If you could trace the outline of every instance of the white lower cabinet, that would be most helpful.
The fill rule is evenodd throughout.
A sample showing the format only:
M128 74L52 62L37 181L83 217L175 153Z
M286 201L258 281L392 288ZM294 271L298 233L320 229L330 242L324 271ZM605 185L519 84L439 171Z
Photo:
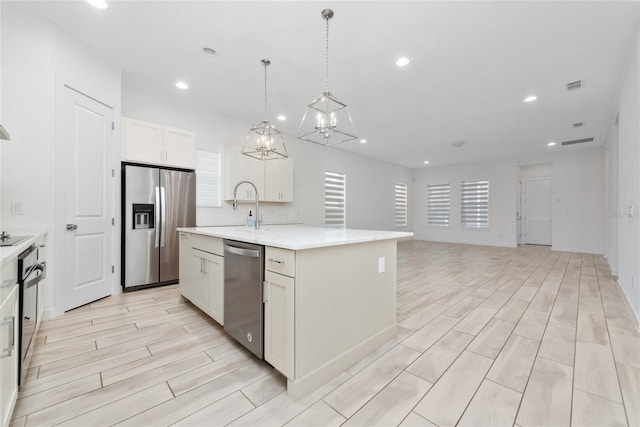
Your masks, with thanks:
M193 293L192 302L215 320L222 325L224 324L224 257L199 250L194 248L192 251L192 265L191 269L195 274L193 285Z
M193 256L192 252L191 235L190 233L180 232L179 235L179 288L181 295L190 300L193 298L193 287L195 272L192 266L192 262Z
M1 342L0 357L0 412L2 417L1 422L2 427L9 426L18 391L18 309L18 286L14 285L12 290L3 298L0 313L0 338Z
M294 380L294 285L296 279L266 270L265 275L264 304L264 357L271 365L290 379Z

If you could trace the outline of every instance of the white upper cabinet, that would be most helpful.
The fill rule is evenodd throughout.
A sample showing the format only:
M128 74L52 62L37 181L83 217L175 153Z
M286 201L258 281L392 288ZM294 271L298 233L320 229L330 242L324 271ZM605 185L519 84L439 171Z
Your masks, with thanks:
M263 161L258 160L242 154L242 147L230 146L225 149L225 200L233 200L233 190L240 181L250 181L257 187L260 201L269 202L293 202L293 162L291 158ZM242 184L237 190L237 199L242 200L254 200L255 197L253 187L247 184Z
M195 169L195 141L196 133L129 118L123 118L123 161L168 166L189 169Z

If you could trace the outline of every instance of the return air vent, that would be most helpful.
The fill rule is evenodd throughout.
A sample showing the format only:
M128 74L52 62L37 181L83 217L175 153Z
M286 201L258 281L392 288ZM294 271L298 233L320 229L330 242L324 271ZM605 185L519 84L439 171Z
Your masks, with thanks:
M567 83L566 86L567 90L569 91L577 89L580 89L582 85L582 80L578 80Z
M572 145L577 144L585 143L594 141L594 138L592 137L590 138L586 138L574 140L566 141L561 142L561 145L564 146Z
M578 128L583 126L585 124L582 122L575 122L577 123L573 123L572 126L574 128Z

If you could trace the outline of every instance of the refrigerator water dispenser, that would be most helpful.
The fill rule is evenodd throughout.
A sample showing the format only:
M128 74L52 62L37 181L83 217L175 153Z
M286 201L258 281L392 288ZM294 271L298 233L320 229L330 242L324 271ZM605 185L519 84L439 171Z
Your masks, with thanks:
M155 224L154 220L155 206L152 204L135 204L135 202L132 206L133 216L133 229L153 229Z

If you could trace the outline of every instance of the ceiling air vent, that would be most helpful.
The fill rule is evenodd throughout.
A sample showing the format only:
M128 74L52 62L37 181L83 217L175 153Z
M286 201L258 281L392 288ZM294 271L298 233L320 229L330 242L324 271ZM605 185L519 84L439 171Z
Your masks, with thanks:
M567 90L569 91L577 89L580 89L582 85L582 80L578 80L567 83L566 86Z
M582 122L575 122L577 123L573 123L572 126L574 128L578 128L583 126L585 124Z
M594 141L594 138L592 137L590 138L586 138L574 140L566 141L561 142L561 145L564 146L572 145L577 144L585 143Z

